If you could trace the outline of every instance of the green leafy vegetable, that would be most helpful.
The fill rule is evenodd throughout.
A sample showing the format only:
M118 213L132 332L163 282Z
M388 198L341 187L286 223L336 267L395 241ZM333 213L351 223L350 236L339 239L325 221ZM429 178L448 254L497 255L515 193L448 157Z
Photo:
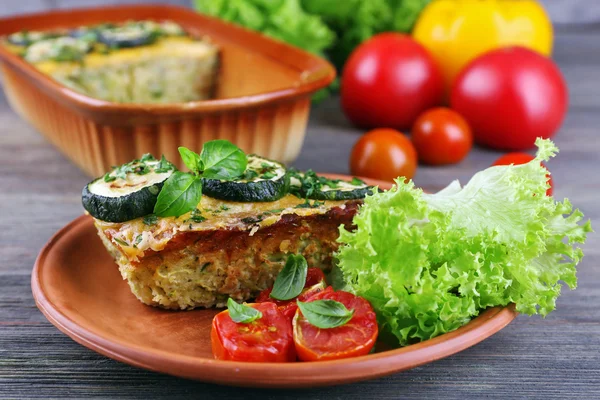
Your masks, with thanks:
M250 323L258 319L262 318L262 313L254 308L249 306L245 304L239 304L229 297L227 304L229 315L234 322L239 323Z
M305 302L297 301L298 306L303 315L310 324L322 329L336 328L345 325L352 318L354 311L346 309L345 305L337 301L329 299L325 299L323 300L317 300L309 302Z
M183 161L186 166L193 172L198 172L203 169L201 160L198 154L184 147L179 147L178 150Z
M184 147L178 149L184 163L190 169L190 173L175 171L166 181L158 196L154 209L154 214L162 217L182 215L196 209L202 195L202 178L229 180L241 176L245 171L247 164L247 158L244 152L233 144L226 140L214 140L205 143L200 155ZM157 171L161 169L169 170L175 168L172 164L165 160L164 155L158 165ZM199 214L191 216L190 220L194 222L201 222L206 219Z
M332 46L335 40L335 34L322 20L319 16L309 14L304 11L301 0L195 0L194 4L197 10L206 14L218 17L224 20L235 23L256 31L262 32L268 36L275 38L316 54L323 54L325 50Z
M285 265L276 278L270 297L279 300L289 300L298 296L302 291L306 282L307 271L308 267L306 259L301 255L290 254L288 257Z
M411 183L397 180L394 189L368 197L353 221L357 228L353 233L342 228L339 241L343 244L337 254L347 290L366 298L376 310L381 329L394 334L402 345L431 338L462 326L486 307L515 303L521 313L546 315L553 310L563 282L571 288L576 288L576 267L584 252L576 245L584 243L591 228L590 222L580 223L583 216L579 210L573 211L570 201L555 202L553 198L545 195L547 188L547 170L539 164L555 155L557 149L551 141L538 139L538 155L533 161L522 165L492 167L478 173L463 188L456 181L437 194L425 194Z
M365 40L378 33L387 31L410 32L419 14L430 0L279 0L195 0L194 4L198 11L235 23L283 41L315 54L328 55L340 70L353 49Z
M176 216L180 216L196 208L202 196L202 185L200 177L192 174L176 171L166 180L163 187L158 196L153 213L161 217Z
M205 144L200 155L200 160L203 166L202 177L210 179L215 179L230 180L238 177L242 175L246 169L247 163L247 158L245 153L232 143L226 140L214 140L206 143Z

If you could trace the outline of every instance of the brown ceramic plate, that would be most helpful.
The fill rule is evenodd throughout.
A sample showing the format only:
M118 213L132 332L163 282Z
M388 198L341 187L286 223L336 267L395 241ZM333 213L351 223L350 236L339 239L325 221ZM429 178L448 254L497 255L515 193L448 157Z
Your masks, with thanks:
M359 357L333 361L282 364L233 362L214 360L211 352L210 337L211 321L217 310L167 311L144 305L135 298L97 236L91 217L81 216L57 232L42 250L36 262L32 275L32 290L38 307L51 323L79 343L106 356L135 366L182 377L229 385L261 387L310 387L340 384L374 378L409 369L459 352L487 338L510 323L517 315L513 307L488 309L465 326L455 331L418 344ZM387 189L389 184L370 180L371 183Z

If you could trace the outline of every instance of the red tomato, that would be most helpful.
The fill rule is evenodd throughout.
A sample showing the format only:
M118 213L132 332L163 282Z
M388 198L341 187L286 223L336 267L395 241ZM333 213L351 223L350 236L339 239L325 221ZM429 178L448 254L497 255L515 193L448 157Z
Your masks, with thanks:
M417 152L419 160L427 164L434 165L454 164L462 161L471 149L473 140L471 130L468 124L463 117L454 111L447 108L440 107L429 110L421 114L413 126L411 133L411 139Z
M311 296L326 289L326 283L324 274L321 269L312 267L307 270L306 282L303 291L296 299L287 300L278 300L271 297L272 288L265 289L260 293L256 299L256 303L271 302L276 304L284 315L291 320L293 317L297 308L296 300L304 301Z
M376 129L368 132L359 139L354 146L351 153L350 164L351 173L354 175L389 181L401 176L410 179L414 176L417 164L417 153L411 141L398 131L384 128L385 129Z
M375 313L367 300L344 291L332 292L321 292L310 298L308 302L323 299L331 299L342 303L349 309L355 310L351 320L343 326L329 329L320 329L310 324L298 309L293 320L294 338L298 358L303 361L331 360L358 356L368 354L375 344L378 333L378 327Z
M224 311L216 315L213 320L211 334L212 351L215 358L221 360L257 362L288 362L295 361L296 357L290 321L282 314L274 303L248 304L262 313L262 318L247 324L234 322L229 315L229 311Z
M440 104L443 98L444 88L441 72L426 49L409 36L391 32L376 35L364 42L353 51L343 69L341 84L341 100L343 109L348 118L359 127L368 128L388 127L398 129L409 129L413 122L422 111Z
M466 118L472 128L475 140L479 144L493 148L511 150L522 150L533 147L536 137L548 138L552 137L563 121L567 106L567 88L561 72L551 60L531 50L520 47L512 47L490 51L471 62L459 75L454 82L451 93L451 107Z
M529 162L536 157L526 153L514 152L505 154L499 158L492 164L493 166L514 164L515 165L524 164ZM549 173L548 176L548 184L551 186L547 189L546 194L550 197L553 193L553 181ZM543 162L542 165L546 168Z

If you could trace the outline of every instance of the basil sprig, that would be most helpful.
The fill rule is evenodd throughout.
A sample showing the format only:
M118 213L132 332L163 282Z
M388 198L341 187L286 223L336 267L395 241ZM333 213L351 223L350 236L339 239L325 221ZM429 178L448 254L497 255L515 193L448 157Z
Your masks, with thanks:
M285 265L276 278L270 297L279 300L289 300L298 296L302 291L305 285L308 267L306 259L301 255L296 255L292 254L288 256Z
M336 328L344 325L351 319L354 313L354 310L348 310L345 305L337 301L329 299L323 299L310 302L305 302L297 301L298 306L303 315L310 324L322 329Z
M174 173L166 180L162 189L158 196L154 209L154 214L161 217L178 216L185 214L195 209L200 201L202 194L202 178L232 180L242 175L246 169L247 163L247 158L244 152L233 144L226 140L213 140L204 144L201 154L196 153L184 147L179 147L179 152L185 165L189 168L190 172L184 172L178 171Z
M262 318L262 313L258 310L245 304L240 304L236 302L231 298L229 298L227 304L229 315L234 322L239 323L250 323L258 319Z

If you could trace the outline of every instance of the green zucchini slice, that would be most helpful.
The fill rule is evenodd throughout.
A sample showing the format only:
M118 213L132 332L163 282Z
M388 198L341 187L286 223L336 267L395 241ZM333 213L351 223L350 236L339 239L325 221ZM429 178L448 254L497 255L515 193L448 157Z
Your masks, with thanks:
M358 178L353 178L351 182L338 179L330 179L317 175L314 171L310 170L303 172L294 169L290 169L288 173L290 176L290 193L294 194L298 197L319 200L346 200L361 199L372 194L375 190L374 186L370 186Z
M94 217L105 222L123 222L144 216L152 213L159 193L164 183L173 173L175 167L163 157L160 161L148 154L143 156L140 160L136 160L115 168L104 176L87 184L82 191L82 206Z
M234 181L229 181L214 179L203 179L203 193L209 196L217 199L240 202L266 202L278 200L288 193L289 185L289 180L285 166L275 161L260 157L256 155L248 155L248 164L245 173L238 179Z

